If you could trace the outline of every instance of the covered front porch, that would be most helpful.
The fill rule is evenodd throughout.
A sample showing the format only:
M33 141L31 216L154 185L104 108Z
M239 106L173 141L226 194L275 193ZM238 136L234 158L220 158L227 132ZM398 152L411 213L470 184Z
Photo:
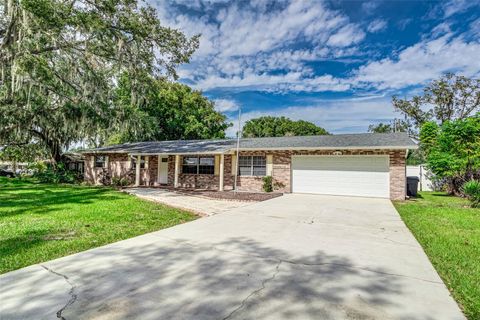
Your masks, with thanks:
M228 190L233 190L236 156L231 154L222 153L194 154L190 153L174 154L137 154L129 154L133 161L132 165L135 175L134 182L134 186L139 187L143 186L154 187L166 187L194 189L202 189L223 191Z

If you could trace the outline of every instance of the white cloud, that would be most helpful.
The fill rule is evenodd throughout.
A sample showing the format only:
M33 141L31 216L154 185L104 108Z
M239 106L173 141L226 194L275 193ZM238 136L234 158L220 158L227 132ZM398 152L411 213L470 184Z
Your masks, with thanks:
M378 1L370 1L362 3L362 10L368 14L373 14L373 12L380 4L380 2Z
M403 31L413 20L412 18L405 18L400 20L396 23L398 28L398 29Z
M361 44L367 35L360 25L353 23L342 12L330 9L325 2L313 1L281 1L273 5L262 0L251 2L225 2L221 0L176 0L192 10L179 10L172 1L157 1L159 15L164 24L180 29L189 35L201 33L200 48L192 58L192 62L179 68L180 78L200 90L211 90L217 88L227 88L238 91L255 90L282 92L292 91L297 92L347 91L357 88L371 87L377 90L399 89L411 85L418 85L452 71L472 76L480 73L480 45L477 38L466 35L457 35L453 32L449 21L439 24L419 42L392 54L383 59L370 61L348 75L337 78L329 74L320 74L312 62L318 63L325 60L346 61L350 59L360 59L369 55ZM452 15L455 10L451 6L457 5L456 12L460 12L471 3L456 0L437 6ZM381 18L369 22L367 32L379 32L387 28L387 22ZM378 2L365 2L364 10L374 10ZM470 24L470 33L480 28L478 20ZM404 28L412 19L405 19L398 23L398 28Z
M268 90L282 90L286 88L296 88L300 91L303 86L308 90L325 89L339 90L348 86L338 84L338 80L331 81L324 76L316 77L312 75L313 71L305 62L331 58L343 58L359 52L355 45L364 40L365 34L359 25L351 23L348 17L339 11L328 8L326 3L315 1L288 1L276 2L274 6L264 1L242 2L232 2L221 5L218 11L213 10L210 1L195 0L191 2L176 0L194 10L198 10L201 14L186 13L175 6L175 2L161 1L156 2L160 18L164 24L181 30L188 35L201 34L200 47L193 55L191 63L180 68L179 74L198 88L206 90L221 87L240 86ZM305 43L303 48L291 49L300 42Z
M353 85L361 85L372 86L378 89L397 89L413 85L422 84L428 81L439 77L446 72L457 72L469 76L474 76L480 74L480 43L477 41L467 41L461 36L453 37L450 33L434 39L426 39L401 51L396 58L386 58L382 60L371 62L359 68L352 79Z
M245 73L241 76L224 77L215 75L209 76L199 81L194 87L204 90L219 88L234 88L238 91L243 91L251 89L269 91L296 91L294 92L305 91L315 92L322 91L344 91L349 89L350 85L345 81L328 75L309 77L305 77L303 73L299 72L290 72L283 75L273 75L265 74Z
M451 33L451 31L450 24L446 22L442 22L433 28L429 34L427 36L430 38L437 38L437 37Z
M344 47L352 45L357 43L361 41L365 38L365 33L357 26L352 24L348 24L339 29L336 33L329 37L327 44L334 47Z
M215 109L220 112L230 112L238 110L239 106L235 101L226 99L215 99L213 101L215 105Z
M470 29L473 34L480 35L480 18L477 19L470 23Z
M379 32L385 30L387 26L387 21L383 19L377 19L375 20L374 20L368 25L367 30L368 32L373 33Z
M480 5L480 1L478 0L450 0L442 3L442 8L444 15L445 18L447 18L458 13L461 13L466 11L472 8Z

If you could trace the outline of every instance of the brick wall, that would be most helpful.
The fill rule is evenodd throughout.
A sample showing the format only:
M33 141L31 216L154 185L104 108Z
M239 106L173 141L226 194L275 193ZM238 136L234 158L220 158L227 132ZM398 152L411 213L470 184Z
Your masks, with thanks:
M132 186L135 182L135 168L132 168L131 158L126 154L110 153L112 154L85 154L85 166L84 181L94 184L102 184L102 177L108 176L109 180L114 177L128 179ZM149 161L149 165L147 169L141 169L140 176L141 185L153 185L153 182L156 177L156 161L155 157L150 157ZM96 155L101 156L108 156L108 162L104 168L94 168L94 158Z
M389 151L390 159L390 198L393 200L404 200L406 195L406 166L406 151Z
M85 154L85 164L84 181L94 184L102 184L102 182L109 182L112 177L128 178L132 179L132 172L130 169L130 161L127 154ZM96 155L101 156L108 156L108 161L104 168L96 168L94 165L94 159ZM134 178L134 171L133 173L133 180Z
M154 186L156 181L157 181L158 169L158 156L149 156L148 159L148 168L144 170L142 178L143 178L143 182L142 180L140 184L150 186Z

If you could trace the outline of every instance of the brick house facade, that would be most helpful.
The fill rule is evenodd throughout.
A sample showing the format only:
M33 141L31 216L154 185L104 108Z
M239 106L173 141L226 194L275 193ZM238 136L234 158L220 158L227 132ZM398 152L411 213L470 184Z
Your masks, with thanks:
M390 198L396 200L405 198L405 189L406 179L405 175L406 149L343 149L341 155L337 155L339 148L329 150L270 150L240 151L239 156L260 156L266 158L266 175L271 175L275 184L275 191L288 193L292 191L292 156L307 155L331 156L335 155L339 157L351 155L359 156L380 155L388 156L389 161ZM136 167L132 165L132 157L127 153L105 153L99 152L91 153L85 152L85 180L93 184L110 183L115 178L128 180L130 185L135 183ZM218 190L220 186L220 179L222 175L219 171L220 154L206 153L201 156L214 157L215 161L215 170L213 174L197 174L183 173L180 166L178 173L176 187L185 188L205 189ZM159 186L158 171L160 155L145 155L142 159L145 167L139 169L139 186ZM234 176L236 165L236 157L233 152L229 154L223 154L223 190L232 190L234 186ZM237 189L241 191L262 192L263 176L257 176L239 175L237 179ZM167 155L168 159L168 176L166 186L175 187L175 161L182 163L182 155ZM102 167L94 165L99 156L104 160Z

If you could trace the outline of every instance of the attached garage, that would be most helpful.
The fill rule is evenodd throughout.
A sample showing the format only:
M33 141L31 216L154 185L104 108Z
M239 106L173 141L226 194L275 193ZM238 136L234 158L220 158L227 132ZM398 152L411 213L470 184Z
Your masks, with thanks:
M292 192L303 193L309 193L333 195L358 196L386 198L390 198L390 186L389 159L388 155L366 155L350 156L346 155L332 156L326 156L306 155L304 156L292 156Z

